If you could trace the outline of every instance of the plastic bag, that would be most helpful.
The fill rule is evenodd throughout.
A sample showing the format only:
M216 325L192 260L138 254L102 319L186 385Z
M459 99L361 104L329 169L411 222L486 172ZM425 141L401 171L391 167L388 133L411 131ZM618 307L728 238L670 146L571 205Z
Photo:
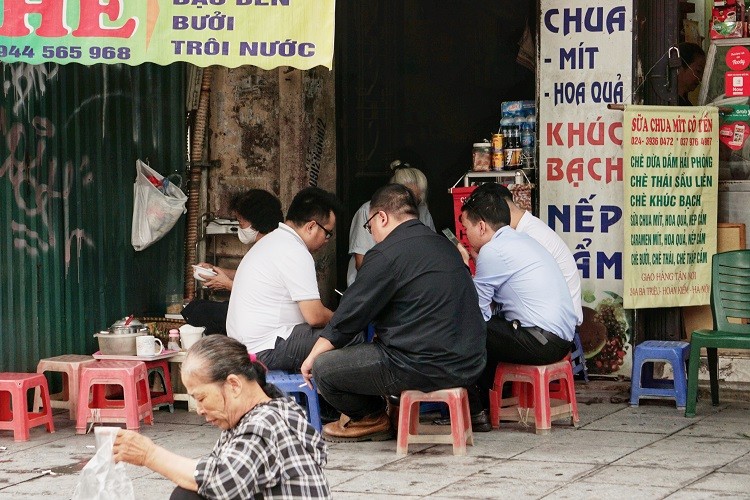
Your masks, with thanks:
M135 496L131 479L127 476L124 463L114 463L112 452L113 443L116 433L107 433L97 437L98 450L94 456L82 469L80 480L73 493L72 500L134 500Z
M137 175L134 185L134 202L131 241L135 251L141 251L160 239L174 226L181 214L186 213L185 204L188 198L179 188L141 161L137 159L136 164Z

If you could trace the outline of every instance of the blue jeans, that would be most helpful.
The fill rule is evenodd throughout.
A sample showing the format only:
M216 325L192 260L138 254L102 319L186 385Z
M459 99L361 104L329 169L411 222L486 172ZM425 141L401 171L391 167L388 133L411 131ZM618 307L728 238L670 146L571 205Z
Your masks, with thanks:
M404 390L434 390L424 386L411 375L393 365L383 351L383 347L377 342L351 345L323 353L316 358L312 372L319 391L326 400L339 411L355 420L383 411L385 407L384 397L392 394L397 396Z

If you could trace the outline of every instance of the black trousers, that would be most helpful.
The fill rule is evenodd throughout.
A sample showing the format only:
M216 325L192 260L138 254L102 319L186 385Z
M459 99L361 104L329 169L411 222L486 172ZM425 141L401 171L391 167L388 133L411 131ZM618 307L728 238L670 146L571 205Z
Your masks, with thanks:
M544 365L554 363L563 359L572 349L573 343L565 340L550 332L538 331L536 336L522 327L514 328L513 323L498 316L493 316L487 323L487 364L484 372L477 383L477 387L468 388L471 413L474 414L489 406L489 390L493 384L496 367L499 362L532 365ZM548 341L544 344L537 338L539 334Z
M177 485L170 496L170 500L202 500L205 499L196 492L185 489Z
M202 326L206 328L205 335L218 334L226 335L226 321L228 306L228 301L219 302L201 299L195 299L188 304L181 312L182 315L189 324L195 326Z
M299 372L302 364L309 354L318 339L322 329L312 328L308 323L303 323L295 326L287 339L277 338L274 348L255 353L258 360L264 364L269 370L285 370L295 372Z

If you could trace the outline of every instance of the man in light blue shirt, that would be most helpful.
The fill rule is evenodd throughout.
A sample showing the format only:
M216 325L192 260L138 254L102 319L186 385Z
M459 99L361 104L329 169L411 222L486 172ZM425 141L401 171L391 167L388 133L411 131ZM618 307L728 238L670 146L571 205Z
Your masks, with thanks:
M505 200L490 183L477 187L463 205L461 218L476 262L475 284L480 309L487 326L487 365L476 385L467 387L472 424L474 432L491 430L486 413L488 388L492 387L497 362L533 365L546 365L562 360L571 350L577 318L567 284L557 263L549 252L530 236L517 232L510 227L510 209ZM468 268L470 253L459 243L458 248ZM433 422L439 425L450 425L450 419L438 419Z
M490 186L479 185L462 207L462 220L469 241L476 255L476 270L474 281L478 294L480 307L487 325L488 372L494 373L497 362L539 365L554 363L564 358L570 351L577 319L569 290L558 265L549 252L531 237L517 232L510 227L510 212L506 201ZM468 264L469 253L461 248L464 259Z

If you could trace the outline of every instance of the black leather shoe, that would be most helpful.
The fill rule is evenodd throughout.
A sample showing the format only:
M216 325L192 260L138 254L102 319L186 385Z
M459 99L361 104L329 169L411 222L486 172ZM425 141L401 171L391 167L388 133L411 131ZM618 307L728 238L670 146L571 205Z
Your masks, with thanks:
M486 410L483 410L475 414L471 415L471 420L472 428L473 432L487 432L491 431L491 426L488 415ZM450 425L450 418L449 417L445 418L441 418L433 420L433 425Z

